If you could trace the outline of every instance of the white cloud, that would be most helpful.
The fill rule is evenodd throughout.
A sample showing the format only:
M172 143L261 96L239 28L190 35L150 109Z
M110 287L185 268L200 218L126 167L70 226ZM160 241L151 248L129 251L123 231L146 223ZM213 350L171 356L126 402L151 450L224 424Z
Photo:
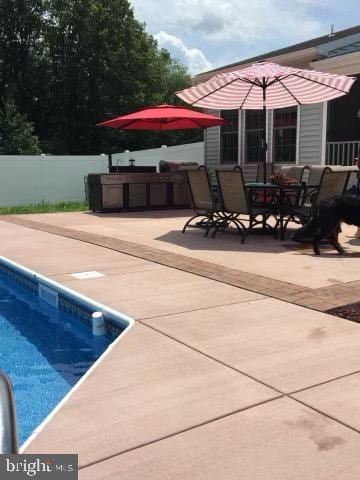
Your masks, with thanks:
M173 3L176 21L180 23L185 30L194 30L210 42L239 40L246 43L263 40L282 39L292 42L304 37L310 37L314 34L318 34L321 28L321 23L309 15L303 0L282 1L276 0L229 0L220 2L216 0L179 0Z
M191 59L197 59L191 70L196 71L208 69L206 63L212 63L214 67L219 66L312 38L330 31L330 24L335 23L335 29L338 29L341 17L351 23L358 9L358 0L350 0L340 3L336 0L140 0L131 0L137 19L146 22L148 31L159 38L172 54L176 53L189 66Z
M240 40L248 42L257 39L286 38L290 41L302 37L318 33L322 24L309 13L309 7L322 5L324 0L221 0L157 0L156 2L140 0L133 0L132 4L138 17L148 23L154 34L154 29L167 31L182 38L188 35L203 37L211 41Z
M196 48L188 48L181 39L164 31L161 31L154 36L158 42L159 46L167 49L171 52L172 56L178 59L187 66L191 74L195 74L199 72L211 69L212 65L207 59L202 51Z

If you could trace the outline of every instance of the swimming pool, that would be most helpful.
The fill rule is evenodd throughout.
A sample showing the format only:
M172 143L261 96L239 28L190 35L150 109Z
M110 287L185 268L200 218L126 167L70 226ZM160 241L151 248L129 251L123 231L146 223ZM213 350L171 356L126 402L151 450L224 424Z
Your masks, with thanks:
M131 324L131 319L63 287L45 278L8 261L2 257L0 261L0 368L8 374L13 384L17 417L19 442L23 443L110 345L114 339ZM102 335L93 335L91 327L91 314L95 311L101 311L107 324L106 333ZM44 288L57 297L55 302L52 306L44 295L38 293Z

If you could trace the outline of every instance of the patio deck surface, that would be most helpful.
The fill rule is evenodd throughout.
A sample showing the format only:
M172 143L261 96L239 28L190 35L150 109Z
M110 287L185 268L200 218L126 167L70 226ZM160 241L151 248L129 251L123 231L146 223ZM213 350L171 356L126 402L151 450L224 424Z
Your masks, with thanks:
M30 215L3 218L0 222L0 235L3 255L134 317L136 324L105 356L98 366L53 416L27 448L28 453L79 453L80 479L239 479L254 480L353 479L360 476L360 416L358 405L360 382L360 325L317 311L360 300L360 272L357 258L360 254L360 240L353 239L353 227L345 227L342 241L350 253L343 258L330 250L315 258L310 249L251 235L243 246L235 235L219 234L215 240L203 238L201 232L191 229L185 236L179 233L189 211L96 215L85 213ZM69 273L96 270L106 275L100 278L76 281Z

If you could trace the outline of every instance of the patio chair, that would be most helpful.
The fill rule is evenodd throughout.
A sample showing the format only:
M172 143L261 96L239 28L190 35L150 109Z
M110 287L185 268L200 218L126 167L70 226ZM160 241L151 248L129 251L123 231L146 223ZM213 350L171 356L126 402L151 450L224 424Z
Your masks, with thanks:
M308 166L304 167L308 170L304 170L302 178L305 178L305 174L307 174L307 180L306 184L312 187L318 187L322 179L324 172L328 172L332 171L329 167L325 166L319 166ZM293 207L297 208L297 207L301 208L305 207L308 209L312 209L312 193L316 192L313 190L306 191L306 190L299 191L296 198L292 198L292 203Z
M319 165L312 165L308 168L310 168L309 176L307 184L314 186L318 186L319 185L323 175L324 171L331 171L331 168L327 166Z
M206 229L205 230L205 236L208 236L209 230L214 226L215 220L215 215L217 211L215 202L211 192L211 187L210 178L206 167L202 165L198 167L183 167L179 169L184 172L187 182L190 198L192 208L195 213L185 224L182 230L184 234L188 226ZM190 225L193 220L202 218L193 225Z
M299 184L302 182L304 177L305 171L306 171L310 168L307 166L294 165L292 166L280 166L280 170L279 173L281 173L292 179L296 180Z
M333 171L337 172L338 171L349 171L349 179L346 191L346 193L354 195L359 195L357 188L357 180L358 180L357 176L359 172L359 170L356 164L351 166L332 165L328 167Z
M241 235L241 243L244 243L249 231L253 226L262 223L255 218L260 215L268 215L268 210L264 207L253 207L249 200L249 196L246 190L244 181L243 172L239 166L233 167L224 167L216 169L216 175L218 184L220 204L219 214L223 221L218 221L214 228L213 238L219 230L223 231L231 224L235 225L239 234ZM247 228L243 222L248 220L249 224ZM239 217L242 215L246 216L246 219Z
M304 225L311 218L315 215L319 204L323 201L335 196L344 194L346 190L350 174L348 171L339 171L333 172L328 168L324 168L322 174L318 190L311 189L303 196L301 204L290 209L284 227L285 231L290 221Z
M280 166L278 173L286 175L289 178L296 181L296 183L300 184L304 182L306 174L308 175L310 170L308 166L304 165L303 166L299 165L294 165L290 166ZM294 206L294 207L299 205L301 201L301 194L302 194L301 190L295 191L290 189L286 194L286 201Z

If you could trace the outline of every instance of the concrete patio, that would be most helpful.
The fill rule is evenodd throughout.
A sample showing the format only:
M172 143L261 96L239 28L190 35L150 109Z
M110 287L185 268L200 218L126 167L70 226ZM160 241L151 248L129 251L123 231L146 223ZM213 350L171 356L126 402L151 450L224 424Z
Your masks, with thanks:
M83 213L50 214L3 217L0 222L0 235L3 255L135 318L136 325L108 351L99 365L46 424L26 449L30 453L79 453L80 479L217 479L275 480L331 479L352 480L360 476L360 416L358 405L360 382L360 325L325 313L328 309L360 300L359 240L355 239L353 226L344 228L342 241L349 253L343 257L328 249L318 258L306 247L263 237L249 236L246 245L241 245L237 236L221 234L214 240L203 238L201 231L191 230L184 235L179 232L190 211L96 215ZM96 270L106 275L97 279L75 280L69 273Z

